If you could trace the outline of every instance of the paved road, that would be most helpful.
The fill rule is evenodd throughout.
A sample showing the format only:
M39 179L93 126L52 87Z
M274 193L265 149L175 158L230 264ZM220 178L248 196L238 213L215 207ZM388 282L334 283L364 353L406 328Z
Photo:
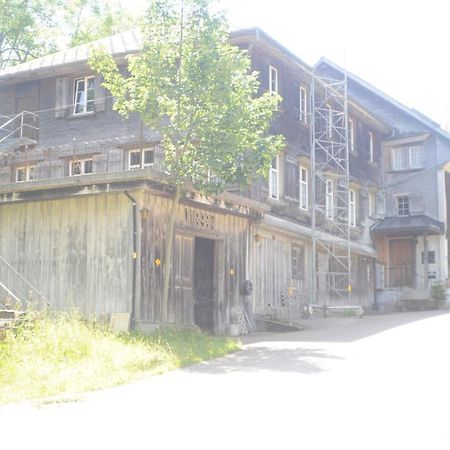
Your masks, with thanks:
M450 313L420 312L358 318L322 319L307 322L308 329L296 333L254 336L246 339L244 350L231 356L129 385L90 394L73 402L37 407L26 405L11 405L0 409L1 439L0 448L79 449L265 449L269 448L371 450L450 449Z

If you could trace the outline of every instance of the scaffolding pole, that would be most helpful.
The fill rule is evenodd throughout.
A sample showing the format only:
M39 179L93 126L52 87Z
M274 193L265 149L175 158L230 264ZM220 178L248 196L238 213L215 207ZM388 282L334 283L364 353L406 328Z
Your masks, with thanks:
M356 210L356 198L351 199L349 168L348 104L347 97L347 77L345 73L342 79L336 79L313 72L311 95L312 115L311 126L311 154L312 226L312 304L324 306L332 305L341 306L352 305L351 252L350 226Z

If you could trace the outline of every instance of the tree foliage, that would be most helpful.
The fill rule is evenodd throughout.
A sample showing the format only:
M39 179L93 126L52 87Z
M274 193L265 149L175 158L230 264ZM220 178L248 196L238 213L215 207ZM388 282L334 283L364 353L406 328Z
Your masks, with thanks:
M78 45L88 43L104 37L109 36L128 29L135 25L136 17L124 9L121 0L73 0L64 4L62 12L61 22L66 25L68 32L68 45L72 47Z
M269 92L257 97L259 83L257 74L250 72L251 65L247 54L230 44L226 19L222 13L210 13L210 0L181 0L181 10L177 10L175 2L168 0L155 0L151 3L142 25L143 49L140 54L129 57L125 76L112 57L101 49L94 49L90 62L92 68L104 77L104 85L116 99L114 107L123 116L137 112L147 126L159 132L165 155L165 166L175 187L172 206L168 221L163 265L162 322L167 322L169 284L171 275L173 236L178 205L183 189L193 187L207 194L223 191L227 183L248 184L255 176L267 173L273 158L283 147L283 137L270 134L270 123L281 98Z
M248 183L254 176L266 173L274 156L278 153L283 144L282 138L269 133L271 120L280 98L270 92L256 97L258 89L258 74L250 72L250 61L247 54L229 43L227 23L222 13L211 14L209 0L185 0L182 18L172 2L158 0L152 2L143 23L142 30L144 44L142 53L128 58L128 76L123 76L111 56L101 49L96 49L90 61L91 66L105 78L104 86L109 89L116 99L114 108L125 116L133 112L139 113L144 123L160 133L165 152L165 167L176 184L192 183L196 188L206 193L222 191L226 183Z
M0 69L4 68L8 65L24 62L28 59L37 57L48 52L54 51L56 47L50 38L48 39L47 31L51 24L56 1L48 0L44 1L34 0L0 0Z
M120 0L0 0L0 70L8 66L23 62L58 50L69 46L73 46L89 42L130 28L136 21L134 16L123 11Z

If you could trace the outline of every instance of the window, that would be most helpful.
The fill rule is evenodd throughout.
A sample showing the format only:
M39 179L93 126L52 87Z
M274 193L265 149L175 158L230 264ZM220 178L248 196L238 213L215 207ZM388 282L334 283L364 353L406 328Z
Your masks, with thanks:
M328 179L327 181L326 179L326 216L330 218L334 218L334 196L333 181Z
M307 123L307 103L308 105L307 96L307 92L305 88L304 87L300 87L299 94L299 118L300 122Z
M409 147L398 147L392 149L392 170L403 170L418 169L423 168L425 164L424 157L423 147L419 146L413 146Z
M410 212L409 203L409 197L407 196L401 196L397 198L397 208L398 216L408 216Z
M85 78L76 79L74 83L74 114L80 114L94 111L95 84L95 80L94 77L83 77Z
M333 112L332 108L330 104L326 104L326 128L327 136L331 138L332 137L333 123Z
M279 158L278 156L274 158L273 158L271 167L269 173L269 197L272 199L277 199L278 201L279 195L279 179L278 172L279 162Z
M292 244L291 247L292 272L292 279L298 279L302 280L304 277L304 269L305 263L304 265L305 256L304 247L300 245L296 244Z
M17 167L16 170L16 178L15 178L17 182L30 181L37 179L37 168L36 164L31 166Z
M429 250L428 253L428 263L431 264L435 264L436 262L436 255L434 250ZM424 264L425 260L425 253L426 252L422 251L422 264Z
M373 133L369 131L368 134L368 144L369 160L370 162L374 162L374 137Z
M413 147L409 147L410 163L410 168L412 169L416 169L423 168L425 165L423 147L419 146L415 146Z
M137 149L129 151L128 168L131 170L137 169L141 169L147 167L152 166L154 162L154 148L144 148L142 149Z
M77 176L87 174L92 174L93 172L93 160L91 159L78 159L80 160L76 160L70 161L70 176Z
M349 192L349 216L350 226L355 227L356 225L356 191L351 189Z
M369 207L368 208L368 212L369 216L374 216L376 213L376 194L373 192L369 192L368 197L368 203Z
M354 123L352 119L348 119L348 141L349 151L354 152L355 152L355 141L354 136L355 138L355 132Z
M309 207L308 202L308 170L304 167L300 166L299 189L299 203L300 209L307 210L308 210Z
M278 94L278 71L275 67L271 66L269 66L269 90L274 93Z

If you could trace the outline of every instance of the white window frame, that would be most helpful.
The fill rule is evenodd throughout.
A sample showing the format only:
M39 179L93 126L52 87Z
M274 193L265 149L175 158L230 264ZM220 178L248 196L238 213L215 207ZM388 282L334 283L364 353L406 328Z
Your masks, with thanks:
M333 123L333 110L331 105L327 103L326 106L326 127L327 137L331 138L332 137Z
M407 195L398 195L396 201L397 199L397 216L401 217L405 217L410 215L410 197ZM400 205L400 201L401 199L406 199L406 203L404 200L402 201L402 205Z
M411 169L421 169L425 167L425 159L424 150L422 146L418 145L414 146L409 146L409 164ZM420 157L419 164L413 164L413 152L419 150L420 152Z
M373 163L374 161L374 136L373 132L369 131L368 133L369 147L369 162Z
M291 278L298 280L303 280L305 276L305 270L306 252L305 245L295 242L291 242ZM295 262L297 267L295 267L294 260ZM299 259L301 255L301 260Z
M270 199L277 200L279 199L279 156L277 156L273 158L271 166L269 172L269 195Z
M412 170L421 169L425 167L425 163L424 150L422 146L416 145L415 146L401 147L395 147L391 149L391 166L393 171L397 171ZM413 152L419 150L420 150L421 154L421 159L419 164L415 163L413 165ZM404 153L401 158L405 160L405 165L400 167L397 165L396 161L401 159L395 156L396 152L402 152Z
M299 121L306 124L307 123L308 105L307 94L307 90L302 86L300 86L299 91Z
M81 77L74 80L74 85L73 108L73 115L85 114L94 112L95 106L95 76L88 76L86 77ZM84 94L81 102L77 102L78 87L81 82L84 82L84 90ZM92 100L88 100L88 89L87 87L90 80L94 80L94 87L90 89L93 93L93 97ZM81 106L83 110L77 111L77 106ZM90 102L91 106L92 104L92 108L88 108Z
M309 197L308 174L308 170L306 167L300 166L299 181L299 205L300 209L307 211L309 208Z
M93 167L93 158L82 158L84 159L79 159L71 160L69 163L69 175L72 176L78 176L95 173L94 172ZM86 162L91 162L92 166L92 171L90 172L86 172ZM74 166L76 163L80 163L80 173L74 173Z
M29 166L25 166L17 167L15 169L15 180L16 182L20 182L31 181L37 179L37 166L35 165L27 165ZM19 180L19 173L20 171L24 171L25 177L23 180Z
M368 202L369 208L368 215L370 216L374 216L376 213L376 193L374 192L369 192L368 195Z
M349 192L349 216L350 226L352 227L356 227L356 192L354 189L350 189Z
M274 93L277 94L279 93L278 74L278 69L271 65L269 65L269 91Z
M146 167L150 167L154 165L154 148L152 147L145 147L147 148L129 150L128 155L128 170L135 170L142 169ZM137 164L133 165L131 163L131 155L134 154L139 154L140 152L140 161L138 166ZM151 163L145 163L145 155L148 151L153 153L153 162Z
M334 218L334 184L332 179L327 178L326 181L326 206L325 204L326 210L326 216L331 219Z
M348 121L348 137L349 149L351 152L355 152L355 130L354 123L353 119L349 118Z

